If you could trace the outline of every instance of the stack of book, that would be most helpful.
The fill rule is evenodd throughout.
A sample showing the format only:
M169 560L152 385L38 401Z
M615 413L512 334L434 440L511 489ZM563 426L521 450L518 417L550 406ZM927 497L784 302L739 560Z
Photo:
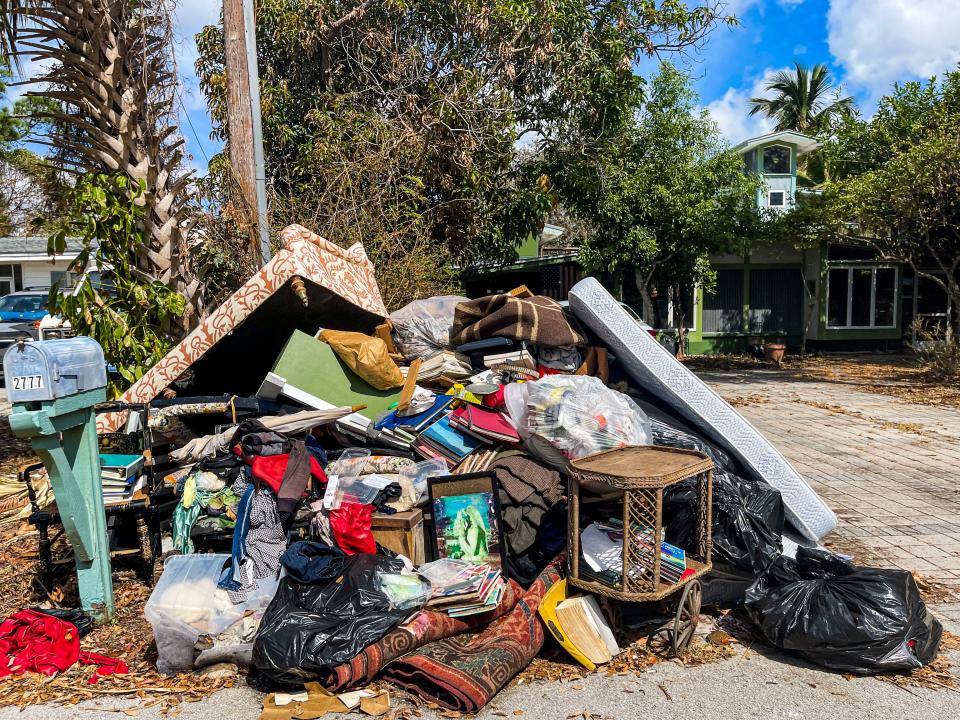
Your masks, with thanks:
M140 474L145 460L143 454L114 454L104 453L99 455L101 470L101 480L104 505L118 505L131 501L134 495L145 486L146 477Z
M488 563L474 564L462 561L441 560L423 567L420 571L431 581L432 595L425 608L437 612L445 612L452 617L464 617L488 612L498 607L505 585L501 571Z
M612 586L619 585L622 573L623 525L619 519L613 519L604 524L594 522L585 528L581 535L582 556L587 566L580 571L588 579L592 579ZM629 569L630 577L652 577L655 557L655 544L650 530L634 527L631 558L633 563ZM661 540L660 545L660 582L678 584L687 572L687 564L684 550Z
M532 370L536 368L536 362L532 354L525 348L521 347L520 349L494 353L485 354L483 357L483 366L487 368L494 368L506 365L524 367Z
M427 459L436 458L443 459L452 468L483 444L483 441L459 431L450 425L450 417L445 415L428 427L420 434L414 447L416 451Z
M595 598L591 595L567 596L566 579L561 579L550 588L539 606L538 611L549 630L565 650L588 669L593 671L598 665L608 662L621 652L613 632L603 615Z

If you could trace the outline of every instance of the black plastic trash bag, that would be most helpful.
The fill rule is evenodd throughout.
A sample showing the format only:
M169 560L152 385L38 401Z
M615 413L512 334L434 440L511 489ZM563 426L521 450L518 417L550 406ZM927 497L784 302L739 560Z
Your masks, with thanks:
M282 561L289 574L282 578L277 591L265 613L254 640L251 667L267 680L280 685L298 685L356 656L362 649L379 640L410 614L409 610L391 610L388 598L379 588L377 573L398 573L405 567L401 560L370 554L361 554L345 557L341 551L316 543L303 541L294 544L287 550ZM329 562L322 561L325 554L329 556Z
M703 579L703 602L708 605L733 606L742 603L746 590L781 554L785 514L781 493L765 482L747 479L721 471L714 474L712 506L713 571ZM663 510L666 526L665 541L683 548L692 548L695 540L696 516L696 498L695 479L676 485L665 492Z
M936 657L942 634L942 626L926 608L912 575L906 571L858 567L828 552L800 547L795 561L783 556L747 592L746 607L751 618L767 641L778 648L797 652L816 664L839 671L861 674L912 670L928 663Z

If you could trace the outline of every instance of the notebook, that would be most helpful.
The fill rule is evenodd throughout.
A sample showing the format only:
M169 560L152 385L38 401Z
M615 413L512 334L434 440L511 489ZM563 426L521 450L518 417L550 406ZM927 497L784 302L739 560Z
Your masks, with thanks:
M448 417L444 416L421 433L420 439L436 450L453 459L461 460L483 444L481 440L458 431L451 426Z
M144 458L142 454L123 454L101 453L99 457L101 469L101 476L103 479L122 480L126 480L136 475L142 468L144 464Z
M482 440L489 442L498 441L519 443L520 438L515 428L505 416L498 412L479 408L470 404L466 404L450 414L450 424Z

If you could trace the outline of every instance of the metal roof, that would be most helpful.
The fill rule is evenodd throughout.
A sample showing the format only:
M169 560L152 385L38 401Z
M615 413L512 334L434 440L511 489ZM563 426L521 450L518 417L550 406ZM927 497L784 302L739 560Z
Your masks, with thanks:
M778 141L795 145L799 154L805 154L818 148L820 144L816 138L794 131L778 131L746 140L735 146L734 151L742 154L763 145Z

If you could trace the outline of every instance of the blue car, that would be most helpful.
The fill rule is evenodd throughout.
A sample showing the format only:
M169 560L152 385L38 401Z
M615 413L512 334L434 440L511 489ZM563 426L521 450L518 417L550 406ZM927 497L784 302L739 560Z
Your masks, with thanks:
M48 291L19 291L7 295L0 299L0 322L30 322L42 320L47 313Z

